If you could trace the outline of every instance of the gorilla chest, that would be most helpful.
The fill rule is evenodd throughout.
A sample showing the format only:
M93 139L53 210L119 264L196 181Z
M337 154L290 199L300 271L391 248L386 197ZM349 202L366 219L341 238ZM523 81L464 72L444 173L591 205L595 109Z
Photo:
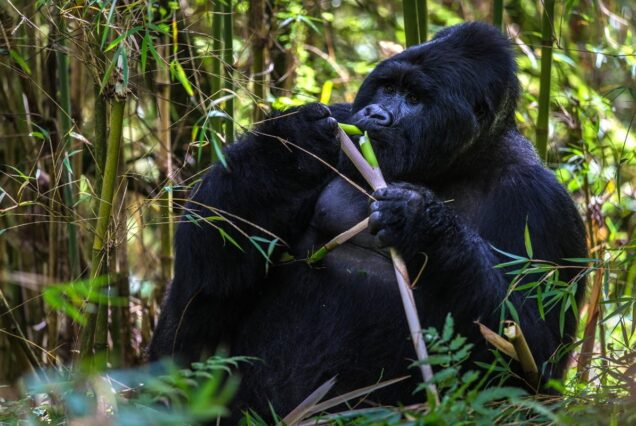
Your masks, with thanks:
M362 192L341 178L336 178L328 184L319 197L317 201L309 227L301 238L295 250L298 257L304 257L320 247L339 234L351 228L368 217L369 195ZM331 251L325 258L323 264L329 269L354 271L371 273L392 274L391 261L387 250L376 249L372 235L365 229L345 243Z

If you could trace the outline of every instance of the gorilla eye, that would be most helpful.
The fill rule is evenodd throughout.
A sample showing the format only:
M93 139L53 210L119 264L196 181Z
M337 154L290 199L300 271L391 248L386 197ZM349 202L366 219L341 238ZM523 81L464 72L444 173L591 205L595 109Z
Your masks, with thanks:
M409 94L411 93L407 94L406 99L409 104L417 104L419 101L417 97L413 94Z
M396 91L395 87L391 85L388 85L384 87L384 91L387 93L392 94L396 92Z

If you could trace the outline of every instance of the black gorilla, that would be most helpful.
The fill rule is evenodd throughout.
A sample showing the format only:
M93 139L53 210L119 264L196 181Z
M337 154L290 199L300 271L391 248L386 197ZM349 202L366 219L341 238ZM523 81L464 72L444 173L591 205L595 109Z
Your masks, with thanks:
M584 230L575 206L549 170L543 167L529 142L520 135L513 120L518 91L514 58L508 41L495 28L479 23L469 23L441 30L432 41L409 49L379 64L364 82L353 105L324 106L316 103L275 115L225 151L228 169L216 164L190 196L186 216L177 230L175 274L149 352L151 359L172 355L188 363L214 351L219 342L227 342L233 354L252 355L262 360L245 367L236 407L269 413L268 400L280 415L285 415L325 380L337 375L334 395L409 373L415 378L384 389L369 398L382 403L408 403L423 397L412 393L419 371L407 368L415 357L387 248L393 245L405 258L413 278L427 261L415 293L423 327L441 327L449 311L454 317L457 331L475 344L470 361L492 361L490 349L473 322L477 319L496 331L511 277L493 266L509 260L491 247L525 256L524 231L528 225L535 258L563 264L564 258L585 257ZM535 298L521 290L509 294L544 380L562 374L564 362L547 363L561 345L570 342L576 319L568 309L563 336L560 331L558 306L541 318ZM315 158L319 157L366 188L348 159L341 154L335 138L336 119L368 130L381 167L390 185L369 197ZM370 215L370 228L328 254L320 263L311 266L302 261L313 250ZM255 244L266 252L268 244L247 238L257 236L272 240L274 235L281 241L269 265ZM560 280L576 287L578 268L561 269ZM279 263L280 253L287 250L297 261ZM238 250L222 232L233 238L242 247Z

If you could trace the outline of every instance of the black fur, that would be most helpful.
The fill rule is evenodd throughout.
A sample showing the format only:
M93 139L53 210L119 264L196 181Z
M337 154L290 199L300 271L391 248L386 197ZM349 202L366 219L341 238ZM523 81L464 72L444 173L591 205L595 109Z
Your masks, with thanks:
M492 329L498 330L501 304L508 291L510 276L493 266L508 260L491 248L525 256L524 229L528 225L535 258L562 264L564 258L585 257L584 231L575 206L549 170L543 168L530 143L519 134L513 121L518 89L515 65L508 41L495 28L476 22L444 29L432 40L380 63L363 84L353 105L333 105L330 113L339 121L354 123L368 132L390 187L369 195L360 192L306 151L338 167L341 172L361 183L347 158L338 153L334 122L325 106L313 104L277 115L225 150L229 169L216 165L192 193L187 215L177 230L175 274L149 351L150 359L173 355L188 363L213 352L220 342L228 342L232 354L256 356L263 360L243 369L243 382L234 410L250 407L267 416L269 400L280 415L286 414L322 383L337 374L336 394L409 373L414 379L372 394L370 400L386 403L408 403L423 397L411 395L419 371L407 368L414 355L386 246L394 246L404 255L413 278L428 259L415 294L423 327L441 326L448 312L453 313L457 330L476 345L469 363L492 360L490 349L473 322L478 319ZM520 291L509 295L520 317L523 330L545 380L562 374L564 359L552 364L547 362L562 344L570 342L576 320L569 310L564 335L560 334L558 306L541 319L535 299ZM246 236L278 237L282 242L271 258L288 249L298 260L370 214L370 229L329 253L319 265L309 266L301 261L267 266L264 258ZM560 279L574 286L577 269L562 269ZM221 236L220 227L241 245L241 251Z

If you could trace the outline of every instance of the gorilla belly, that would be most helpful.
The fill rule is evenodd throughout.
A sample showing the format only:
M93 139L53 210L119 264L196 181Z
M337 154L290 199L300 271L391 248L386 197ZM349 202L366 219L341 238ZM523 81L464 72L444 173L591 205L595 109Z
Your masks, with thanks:
M254 409L269 400L285 415L321 384L335 376L338 381L331 393L332 396L388 379L415 373L409 366L414 356L390 260L380 254L352 244L345 244L328 254L320 266L313 267L300 263L277 267L268 280L268 284L250 315L245 318L235 337L232 353L239 355L249 355L259 358L245 372L239 400ZM386 402L407 401L414 387L413 382L407 381L373 395L372 402Z

